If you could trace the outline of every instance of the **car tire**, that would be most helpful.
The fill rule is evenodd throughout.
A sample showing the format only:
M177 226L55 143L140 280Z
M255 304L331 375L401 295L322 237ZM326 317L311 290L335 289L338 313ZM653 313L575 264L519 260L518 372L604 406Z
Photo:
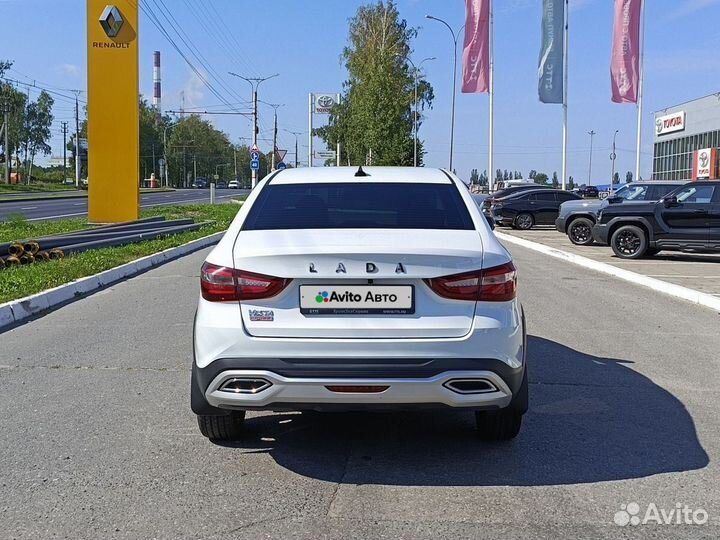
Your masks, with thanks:
M582 246L591 245L593 241L592 233L593 221L587 218L581 217L572 220L568 228L567 234L569 239L573 244Z
M506 441L515 438L519 433L521 427L523 414L519 411L509 407L498 411L475 411L476 423L479 438L484 441Z
M637 259L643 257L648 247L648 240L645 231L639 227L634 225L625 225L618 228L612 235L610 244L615 255L620 258L627 259Z
M514 227L521 230L528 230L532 228L534 224L534 219L533 215L529 213L524 212L517 215L514 221Z
M242 439L244 431L245 410L228 415L219 416L201 415L197 415L198 426L203 435L212 441L224 442L227 441L236 441Z

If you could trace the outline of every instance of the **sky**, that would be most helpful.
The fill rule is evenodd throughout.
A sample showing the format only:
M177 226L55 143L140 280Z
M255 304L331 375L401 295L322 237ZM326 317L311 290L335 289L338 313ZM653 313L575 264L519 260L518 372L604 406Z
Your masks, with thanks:
M188 55L196 68L236 110L248 111L249 84L226 73L261 77L280 74L260 85L259 100L278 105L279 147L293 151L296 137L287 131L304 132L299 136L300 162L307 161L308 93L339 93L347 76L340 56L347 41L348 20L364 2L347 0L142 0L156 14L166 5L186 41L195 48L197 57ZM495 0L495 167L528 173L531 168L550 175L561 170L562 106L539 103L537 95L537 66L540 43L541 0ZM609 69L613 6L612 0L570 0L568 173L578 182L587 182L590 151L589 131L594 129L592 183L606 183L610 175L610 150L613 132L618 129L616 170L634 170L637 108L633 105L611 103ZM647 179L651 174L653 111L720 91L720 28L720 0L646 0L645 30L645 93L641 175ZM6 76L72 96L71 89L86 91L86 20L84 0L0 0L0 57L14 61L14 68ZM432 110L427 111L419 134L426 146L426 166L448 167L449 155L453 44L449 30L441 24L425 18L426 13L443 18L456 30L464 24L463 0L397 0L400 15L419 32L413 44L413 60L437 57L423 66L436 95ZM179 110L184 92L186 108L227 110L154 25L145 12L140 15L140 93L152 99L152 53L162 51L163 110ZM466 180L472 168L486 170L488 158L488 97L483 94L461 94L457 86L454 168ZM250 120L243 116L207 116L236 143L246 143L251 134ZM57 95L52 145L55 156L62 152L61 121L73 121L73 101ZM272 107L260 104L261 139L272 137ZM458 48L458 82L461 72L462 36ZM261 140L260 148L266 150L272 143ZM171 34L185 51L182 40ZM30 87L32 98L40 91ZM317 116L316 126L326 120Z

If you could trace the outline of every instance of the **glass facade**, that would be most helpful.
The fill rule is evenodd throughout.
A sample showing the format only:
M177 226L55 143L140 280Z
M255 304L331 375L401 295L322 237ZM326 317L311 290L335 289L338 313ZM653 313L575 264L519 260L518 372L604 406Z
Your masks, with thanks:
M706 148L715 148L720 147L720 130L716 130L705 133L671 139L662 140L654 144L653 171L652 178L656 180L688 180L692 179L693 157L695 151Z

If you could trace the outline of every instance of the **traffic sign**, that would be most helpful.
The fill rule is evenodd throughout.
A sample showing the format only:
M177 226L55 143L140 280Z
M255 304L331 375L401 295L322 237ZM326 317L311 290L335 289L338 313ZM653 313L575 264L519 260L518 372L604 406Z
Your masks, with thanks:
M251 159L250 166L252 170L257 171L260 169L260 160L258 159Z
M219 174L214 174L213 177L214 180L219 180L220 178Z
M254 143L250 149L250 153L259 153L260 151L259 147Z
M317 159L335 159L336 155L336 151L315 151L313 156Z
M251 160L258 160L260 159L260 155L259 151L252 151L250 154Z
M279 170L283 170L287 168L287 166L284 162L280 161L276 166L276 169Z
M276 149L276 157L278 162L282 162L284 159L287 153L287 150Z

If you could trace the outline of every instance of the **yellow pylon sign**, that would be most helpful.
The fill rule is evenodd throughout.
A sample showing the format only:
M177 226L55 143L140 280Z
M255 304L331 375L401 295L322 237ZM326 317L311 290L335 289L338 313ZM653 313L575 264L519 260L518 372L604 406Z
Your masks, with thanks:
M90 222L119 222L139 219L139 55L138 30L138 0L116 0L112 5L105 0L87 0L88 122L88 169L89 209L88 214Z

